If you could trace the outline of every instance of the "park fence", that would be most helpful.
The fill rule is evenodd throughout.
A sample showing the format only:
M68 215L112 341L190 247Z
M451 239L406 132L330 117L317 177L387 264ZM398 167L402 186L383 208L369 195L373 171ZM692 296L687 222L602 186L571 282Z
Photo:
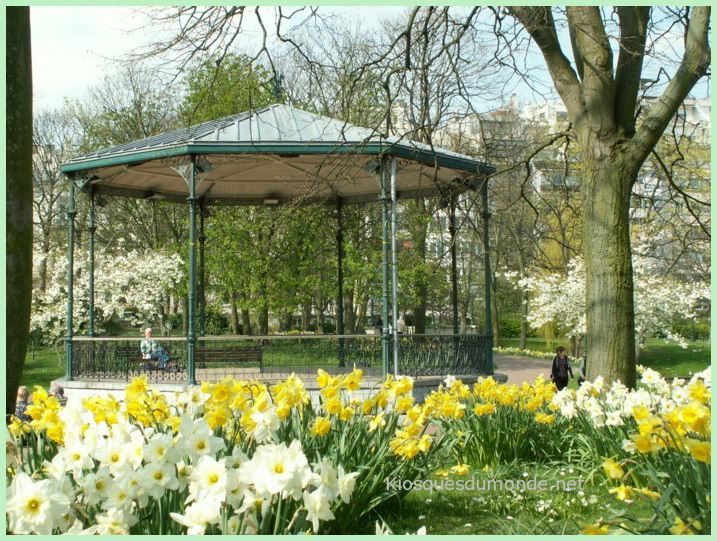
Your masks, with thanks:
M365 376L382 377L382 343L380 335L351 335L204 336L196 339L193 380L215 382L223 378L272 380L284 378L292 373L303 376L313 376L319 368L331 374L347 373L356 368L363 370ZM150 382L189 382L187 337L155 337L169 356L169 361L164 367L157 361L144 359L140 351L141 338L111 337L74 337L72 341L71 372L73 379L91 381L128 381L137 376L146 375ZM398 373L415 377L478 374L492 373L489 356L490 338L482 335L412 335L398 335ZM390 370L393 371L393 339L390 339Z

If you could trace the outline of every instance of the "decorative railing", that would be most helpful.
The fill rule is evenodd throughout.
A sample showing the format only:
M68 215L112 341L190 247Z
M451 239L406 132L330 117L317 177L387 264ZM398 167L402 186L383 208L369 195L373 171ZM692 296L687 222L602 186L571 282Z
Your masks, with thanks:
M74 337L73 341L72 354L72 379L86 380L109 381L121 380L128 381L134 377L145 373L151 381L167 381L184 382L188 380L187 365L187 341L185 337L162 337L158 339L171 358L166 369L162 369L156 361L142 359L140 348L141 339L131 339L115 337Z
M294 335L197 337L196 342L194 370L196 381L216 381L229 376L238 379L270 379L284 377L289 374L314 375L319 368L333 374L349 372L355 367L361 368L366 376L382 376L382 335ZM145 373L150 381L188 382L187 341L186 337L154 337L169 355L170 360L164 369L155 361L143 359L140 350L141 338L75 337L73 341L72 366L72 379L106 381L126 381ZM440 376L490 373L488 337L480 335L398 335L398 372L403 375L418 376ZM394 343L391 335L389 342L389 371L393 372L394 364L393 349Z

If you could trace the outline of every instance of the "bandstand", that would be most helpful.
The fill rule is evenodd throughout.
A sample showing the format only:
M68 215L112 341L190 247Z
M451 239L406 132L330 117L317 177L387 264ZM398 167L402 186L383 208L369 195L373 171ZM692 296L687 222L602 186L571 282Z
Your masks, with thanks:
M376 131L278 104L86 154L61 165L61 171L70 179L67 332L65 340L66 380L105 382L147 373L150 380L193 384L230 375L237 378L272 379L295 373L315 373L317 368L340 373L360 366L367 374L382 377L389 373L432 377L446 375L482 375L493 374L490 293L488 178L495 168L464 155L394 137L382 137ZM282 205L319 204L335 206L337 212L338 286L337 335L265 336L204 336L204 209L213 205ZM94 336L94 242L96 199L100 196L160 200L188 205L189 225L188 328L186 337L157 337L171 352L172 361L168 370L159 370L140 361L138 338ZM486 326L483 335L459 335L457 321L455 241L452 248L454 333L450 335L400 335L397 329L396 226L396 200L440 196L451 206L451 235L456 239L455 198L469 189L482 194L483 244L486 279ZM382 203L382 334L373 335L345 335L343 326L341 209L345 205L374 201ZM73 279L75 199L80 192L89 197L89 335L73 335Z

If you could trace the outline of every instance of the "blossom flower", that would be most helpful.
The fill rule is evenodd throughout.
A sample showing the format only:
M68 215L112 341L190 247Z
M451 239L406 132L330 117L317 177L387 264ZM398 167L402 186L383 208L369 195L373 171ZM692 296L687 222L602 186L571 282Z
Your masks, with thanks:
M313 436L322 436L328 433L331 428L331 424L330 420L324 417L315 417L314 421L310 430L310 434Z
M320 490L316 490L311 493L307 491L303 493L303 502L307 512L307 520L312 523L312 528L314 533L318 533L320 520L333 520L335 517L331 511L328 499L324 493Z
M50 535L54 527L58 526L70 503L66 495L57 489L52 481L46 479L35 482L24 472L20 471L15 475L9 490L6 510L9 516L9 528L11 532L18 534L25 534L34 533L42 535Z
M268 498L275 494L285 493L297 500L301 497L302 490L307 486L313 475L306 458L301 449L300 442L294 440L288 448L285 443L261 445L256 450L253 457L248 461L242 464L239 469L239 480L244 483L254 485L257 495Z
M178 458L178 453L175 447L173 439L171 434L165 434L159 433L152 436L148 443L144 446L143 453L144 457L147 462L165 462L174 463Z
M698 441L691 439L687 439L686 443L691 455L697 460L706 464L711 464L711 443L706 441Z
M351 498L359 472L353 472L346 474L342 465L338 465L338 477L339 493L342 501L348 504Z
M184 514L170 512L170 517L177 522L187 528L187 535L203 535L208 525L218 523L221 517L220 512L220 507L216 501L211 499L204 499L206 500L196 501L186 508Z
M582 533L584 535L604 535L608 534L609 526L602 524L599 522L595 524L585 524Z
M177 490L179 486L179 482L177 478L175 466L171 463L167 462L152 462L144 468L145 479L144 489L151 498L160 499L165 490Z
M96 515L97 525L96 533L100 535L127 535L131 526L135 525L138 521L137 517L123 509L111 508L104 514L100 514Z
M615 488L611 488L609 491L610 494L615 494L618 499L622 501L628 500L632 497L634 492L632 487L622 485Z
M201 457L198 463L194 466L190 475L189 494L190 492L190 501L194 500L199 501L212 499L222 503L226 497L227 475L225 463L227 459L223 458L217 461L211 456L206 455Z
M270 407L264 411L257 411L251 414L251 418L255 425L254 429L251 434L257 442L262 443L269 441L277 441L276 431L280 428L281 420L274 407Z

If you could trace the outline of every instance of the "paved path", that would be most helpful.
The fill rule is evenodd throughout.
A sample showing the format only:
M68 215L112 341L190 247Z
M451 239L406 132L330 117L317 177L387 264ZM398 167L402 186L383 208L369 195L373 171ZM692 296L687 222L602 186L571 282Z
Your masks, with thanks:
M532 383L541 373L545 379L549 379L551 365L551 361L547 359L538 359L526 357L501 355L496 355L493 357L494 371L497 374L504 374L508 376L507 383L521 385L523 382Z

